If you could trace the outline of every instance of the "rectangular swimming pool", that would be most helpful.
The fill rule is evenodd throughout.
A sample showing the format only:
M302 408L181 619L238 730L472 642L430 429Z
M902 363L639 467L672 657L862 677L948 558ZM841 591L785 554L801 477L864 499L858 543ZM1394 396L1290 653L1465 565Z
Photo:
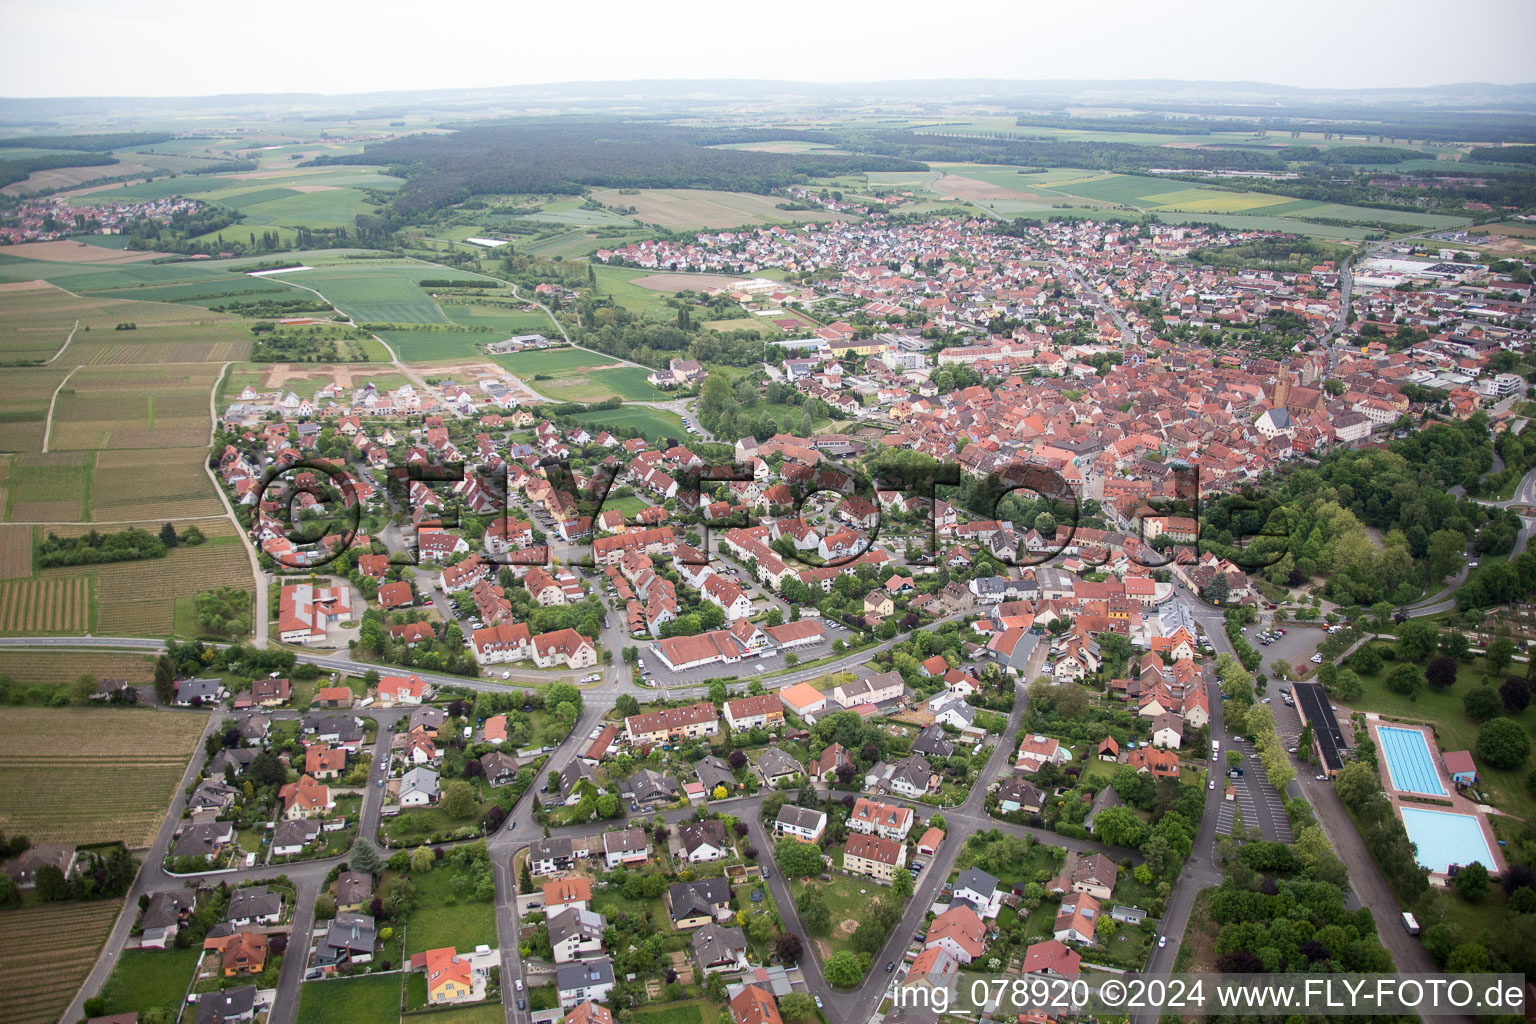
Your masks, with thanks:
M1385 759L1392 786L1398 791L1433 796L1449 796L1441 782L1426 738L1420 731L1382 725L1377 728L1382 753Z
M1466 866L1477 860L1492 872L1497 867L1477 816L1402 806L1400 810L1408 836L1417 846L1417 863L1433 872L1445 873L1450 864Z

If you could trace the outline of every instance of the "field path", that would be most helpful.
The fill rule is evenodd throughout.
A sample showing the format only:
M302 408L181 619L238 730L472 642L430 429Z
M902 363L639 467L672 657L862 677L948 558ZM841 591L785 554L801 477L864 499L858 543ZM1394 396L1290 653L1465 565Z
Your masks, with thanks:
M45 365L55 362L64 352L72 340L79 328L80 322L77 318L73 327L65 341L52 357L45 361Z
M255 598L254 635L254 645L259 648L268 647L269 594L267 574L260 567L254 542L237 517L221 482L210 465L210 459L204 457L202 465L226 511L225 515L234 525L236 534L240 539L248 557L256 587ZM218 427L217 395L221 384L234 362L225 362L210 391L209 406L211 419L209 444L211 449Z
M42 452L46 454L49 450L52 418L58 395L69 379L80 367L74 367L62 380L53 393L46 418L45 433L42 445Z

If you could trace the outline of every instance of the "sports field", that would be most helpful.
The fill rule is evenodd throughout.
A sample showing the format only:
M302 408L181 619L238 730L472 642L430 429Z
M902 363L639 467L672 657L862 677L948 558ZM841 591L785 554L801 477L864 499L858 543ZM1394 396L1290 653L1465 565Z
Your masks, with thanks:
M8 835L25 834L34 841L65 841L82 844L123 840L130 848L147 846L163 819L173 793L207 723L205 717L166 711L16 707L7 710L10 738L0 756L0 771L9 781L0 791L0 828Z

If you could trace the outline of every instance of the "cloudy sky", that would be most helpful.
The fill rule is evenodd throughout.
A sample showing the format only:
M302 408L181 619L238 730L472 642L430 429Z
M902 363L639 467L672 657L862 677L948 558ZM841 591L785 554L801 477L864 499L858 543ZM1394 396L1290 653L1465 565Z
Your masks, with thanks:
M581 0L559 3L506 0L406 3L395 0L267 0L255 5L184 0L0 0L0 96L149 96L298 91L331 93L644 78L769 78L827 82L948 77L1239 80L1317 87L1401 87L1476 81L1507 83L1536 81L1536 4L1526 0L1397 0L1384 5L1350 0L1300 0L1262 5L1246 0L1092 0L972 0L962 3L898 0L849 4L801 0L753 4L712 0Z

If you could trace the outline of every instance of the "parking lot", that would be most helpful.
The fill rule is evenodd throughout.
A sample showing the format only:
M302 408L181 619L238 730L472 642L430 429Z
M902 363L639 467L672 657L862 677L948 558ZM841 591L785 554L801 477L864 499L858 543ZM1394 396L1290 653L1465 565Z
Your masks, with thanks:
M1235 801L1223 801L1218 816L1217 832L1221 835L1232 836L1237 814L1240 810L1245 829L1258 829L1264 840L1291 843L1294 838L1281 796L1267 781L1260 762L1255 758L1256 748L1245 737L1241 743L1229 738L1230 747L1224 746L1219 762L1224 774L1218 785L1225 783L1235 787ZM1239 750L1244 756L1242 776L1234 781L1225 774L1225 754L1227 749Z
M1258 671L1271 680L1269 690L1259 695L1278 698L1280 687L1273 671L1273 662L1284 661L1292 667L1308 667L1310 659L1325 636L1323 627L1289 624L1279 627L1286 630L1286 634L1267 646L1262 646L1258 636L1267 628L1261 621L1245 629L1243 636L1264 658Z

